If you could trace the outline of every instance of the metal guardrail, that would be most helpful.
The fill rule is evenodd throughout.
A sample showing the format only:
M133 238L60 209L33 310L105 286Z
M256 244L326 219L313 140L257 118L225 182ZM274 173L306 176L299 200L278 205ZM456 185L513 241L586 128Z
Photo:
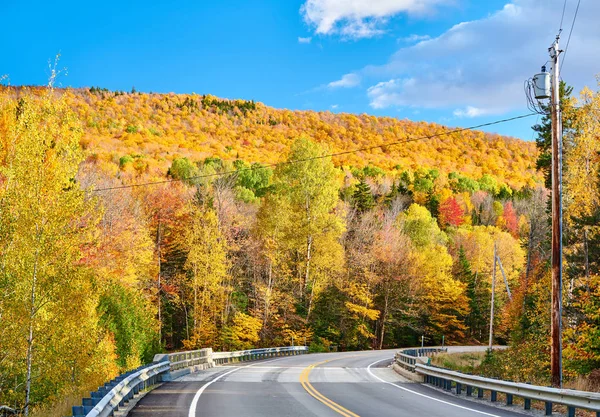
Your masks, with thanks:
M395 358L395 363L396 363L405 369L411 372L415 372L415 367L417 363L428 363L422 358L432 356L435 354L447 351L447 348L410 348L408 349L403 349L396 353Z
M214 355L212 348L207 348L196 350L154 355L154 362L158 362L166 360L170 362L170 371L174 371L199 365L205 364L212 365L212 355Z
M154 363L123 374L91 393L89 398L83 398L81 406L72 406L73 417L109 417L138 393L149 388L164 380L169 380L171 372L181 371L186 368L194 368L200 366L212 367L215 363L219 364L249 360L256 360L269 357L297 355L308 352L308 347L304 346L269 348L227 352L213 352L211 348L182 352L155 355Z
M531 400L545 402L545 415L552 415L552 404L559 404L567 407L569 417L575 417L576 408L595 411L597 417L600 417L600 393L538 386L522 383L517 383L471 375L417 363L414 371L425 376L425 383L431 384L448 391L455 389L456 394L460 395L464 389L467 396L472 396L476 389L478 398L483 398L485 390L490 391L490 398L492 402L497 402L497 393L505 393L507 405L512 405L514 396L524 398L524 410L531 410Z
M86 414L86 417L111 417L115 409L116 410L140 391L140 386L144 389L148 386L154 385L158 380L159 376L163 373L169 370L169 363L166 361L146 367L141 370L130 375L120 382L113 388L95 405L91 411Z
M135 395L151 386L156 384L160 379L161 375L169 371L169 361L165 361L138 368L121 375L91 393L90 397L82 399L82 406L72 406L73 417L98 417L111 416L114 411L131 399Z
M255 360L278 356L287 356L296 355L308 352L308 347L304 346L292 346L290 347L281 347L271 348L255 349L243 351L227 352L215 352L212 354L212 358L215 363L220 364L250 360Z
M17 410L5 405L1 405L0 408L0 416L5 417L3 416L8 416L17 415L18 411Z

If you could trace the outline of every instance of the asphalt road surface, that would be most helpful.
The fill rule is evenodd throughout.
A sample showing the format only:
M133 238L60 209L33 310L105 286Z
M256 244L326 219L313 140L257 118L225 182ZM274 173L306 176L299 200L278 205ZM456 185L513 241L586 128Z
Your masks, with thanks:
M409 382L387 367L391 363L395 350L381 351L351 352L302 355L243 363L238 366L221 366L185 376L175 381L166 383L145 396L129 414L133 417L297 417L303 416L346 417L383 417L387 416L402 417L414 416L421 417L437 416L444 417L519 416L523 415L480 403L454 397L427 386Z

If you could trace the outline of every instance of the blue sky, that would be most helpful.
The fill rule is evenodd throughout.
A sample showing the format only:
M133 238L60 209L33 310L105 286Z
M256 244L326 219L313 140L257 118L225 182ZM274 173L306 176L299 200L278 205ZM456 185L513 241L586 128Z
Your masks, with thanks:
M558 29L563 0L423 0L179 1L104 1L94 5L79 1L48 1L12 2L4 6L0 36L5 40L0 58L0 74L7 74L10 85L44 84L49 76L48 60L61 52L60 68L68 69L58 80L63 87L101 86L114 90L130 90L134 85L138 91L214 94L221 97L253 99L278 108L323 110L381 115L435 122L455 126L469 126L526 113L522 83L548 59L546 50ZM600 34L593 19L600 13L599 1L583 0L562 76L578 90L584 85L595 86L594 75L599 69ZM530 140L535 117L489 128L493 131ZM571 26L576 0L567 0L566 33Z

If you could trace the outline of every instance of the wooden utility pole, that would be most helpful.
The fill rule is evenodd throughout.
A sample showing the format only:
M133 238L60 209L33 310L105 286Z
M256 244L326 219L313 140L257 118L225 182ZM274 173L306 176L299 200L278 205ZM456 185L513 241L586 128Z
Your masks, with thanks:
M493 260L492 279L491 299L490 314L489 337L489 346L488 348L490 352L492 351L493 337L493 328L494 314L495 292L496 270L496 262L497 258L496 249L496 244L494 241L494 251Z
M553 387L562 387L562 344L561 329L562 307L562 206L561 202L562 190L562 126L560 114L559 73L559 35L549 50L552 61L552 78L551 103L550 107L552 127L552 165L551 169L552 185L552 241L551 245L552 261L551 344L551 382Z
M508 295L509 301L512 301L512 294L510 290L509 284L500 258L499 256L496 256L497 262L504 281L506 290Z

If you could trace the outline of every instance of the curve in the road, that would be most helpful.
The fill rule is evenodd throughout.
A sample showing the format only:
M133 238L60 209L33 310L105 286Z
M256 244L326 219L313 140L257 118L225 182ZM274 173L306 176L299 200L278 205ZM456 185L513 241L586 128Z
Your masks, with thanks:
M390 363L395 351L381 351L355 352L292 356L251 363L240 366L221 366L185 376L175 381L165 383L142 398L131 412L131 417L339 417L412 417L416 416L441 417L517 417L516 408L497 408L485 403L454 396L427 386L408 382L386 366Z
M300 375L300 381L304 389L313 397L328 407L345 417L360 417L354 413L342 406L338 404L326 397L317 390L310 384L309 379L309 375L314 367L321 365L332 361L336 359L331 359L310 365L304 369Z
M191 403L189 410L188 417L196 417L196 412L197 404L200 397L206 388L219 380L224 377L232 373L237 371L242 368L235 368L231 370L226 372L219 375L202 386L196 393Z
M251 364L245 366L233 368L232 370L223 373L214 378L202 386L196 393L190 405L188 417L196 417L196 411L198 402L202 394L208 387L222 378L241 369L248 368L253 366L256 364ZM260 364L264 364L278 360L277 358L272 360L264 361L260 362Z
M497 415L466 407L453 403L436 398L417 392L391 382L386 381L383 379L377 376L371 371L371 367L376 364L384 360L379 360L372 363L367 366L367 371L371 376L380 381L386 384L392 385L397 388L428 399L439 402L443 404L462 409L466 410L480 414L492 417L501 417Z

